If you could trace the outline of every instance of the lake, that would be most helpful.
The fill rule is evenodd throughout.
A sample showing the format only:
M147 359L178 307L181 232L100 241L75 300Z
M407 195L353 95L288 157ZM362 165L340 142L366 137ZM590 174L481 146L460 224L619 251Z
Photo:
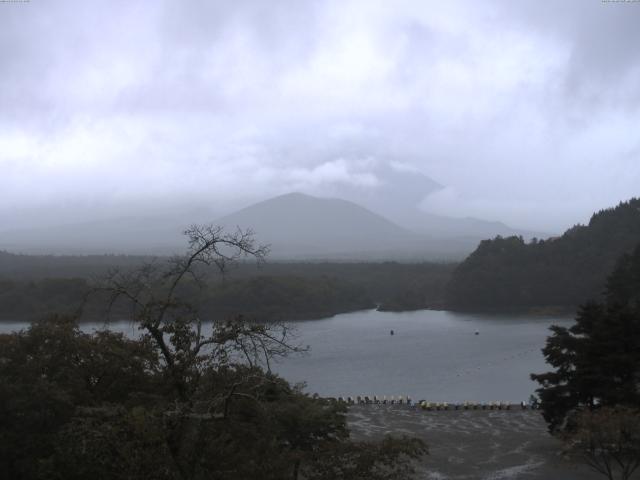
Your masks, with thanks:
M301 343L310 345L312 351L306 356L287 359L274 368L290 381L307 381L309 392L316 392L324 396L389 395L408 395L415 399L453 402L474 401L478 402L499 401L519 402L527 399L538 385L528 378L531 372L541 373L549 369L541 352L551 324L570 325L574 319L565 317L522 316L465 314L430 310L396 313L371 310L339 315L318 321L297 322Z
M337 315L321 320L290 322L296 328L298 343L311 346L309 353L288 358L275 364L273 369L292 382L307 382L307 391L325 396L387 395L408 395L415 399L425 399L435 402L478 402L501 401L517 402L528 399L538 385L529 379L530 372L539 373L549 370L541 352L551 324L568 326L573 323L573 318L518 315L473 314L426 310L411 312L383 312L369 310ZM110 328L133 335L137 332L128 322L112 323ZM0 323L0 331L10 331L25 328L25 323ZM103 324L84 324L85 331L100 328Z

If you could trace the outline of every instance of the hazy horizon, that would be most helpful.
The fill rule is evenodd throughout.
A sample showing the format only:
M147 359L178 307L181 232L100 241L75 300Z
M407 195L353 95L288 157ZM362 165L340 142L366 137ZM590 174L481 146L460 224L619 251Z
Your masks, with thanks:
M591 0L556 3L493 1L482 2L369 1L191 2L149 1L43 2L0 3L0 231L114 218L154 216L211 220L261 200L294 191L322 197L346 198L389 217L410 209L436 215L504 222L511 227L554 233L587 221L593 212L640 194L640 28L640 3Z

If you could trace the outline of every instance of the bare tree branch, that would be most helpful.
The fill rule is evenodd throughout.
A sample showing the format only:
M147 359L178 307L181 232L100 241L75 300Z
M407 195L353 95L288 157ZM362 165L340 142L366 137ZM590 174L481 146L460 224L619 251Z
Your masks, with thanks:
M186 401L189 380L198 378L202 368L210 368L212 358L225 363L241 354L242 361L251 367L263 364L270 373L272 358L304 350L289 343L288 328L283 325L263 325L248 321L240 316L225 322L212 324L212 333L207 337L203 336L202 321L195 306L181 300L179 291L187 279L201 289L206 288L205 273L207 268L215 267L219 273L224 273L229 266L246 257L253 258L259 263L264 262L269 247L256 244L251 230L238 229L232 233L226 233L221 226L207 225L193 225L184 232L188 239L188 249L184 255L171 257L164 265L157 261L150 262L130 271L112 270L93 291L107 293L109 313L122 300L131 306L130 317L156 343L168 373L181 397Z

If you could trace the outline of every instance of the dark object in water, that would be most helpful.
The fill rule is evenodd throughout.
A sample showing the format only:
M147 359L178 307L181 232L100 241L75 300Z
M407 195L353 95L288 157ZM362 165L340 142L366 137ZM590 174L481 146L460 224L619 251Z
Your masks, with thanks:
M479 331L475 331L475 335L479 335Z
M390 335L394 335L394 330L390 330Z

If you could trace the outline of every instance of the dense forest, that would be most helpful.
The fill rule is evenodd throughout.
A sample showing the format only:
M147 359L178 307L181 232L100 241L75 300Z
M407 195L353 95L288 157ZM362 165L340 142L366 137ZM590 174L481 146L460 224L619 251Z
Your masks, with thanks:
M378 307L387 310L407 310L438 307L443 304L445 287L455 265L434 263L407 264L394 262L374 263L304 263L266 262L257 267L254 262L234 264L222 277L215 269L204 273L208 276L207 289L201 290L185 282L183 296L193 303L210 319L218 319L239 314L261 321L314 319L345 312ZM134 270L146 263L162 262L162 258L123 256L37 256L15 255L0 251L0 320L29 320L41 317L49 312L76 313L94 284L115 269L122 271ZM84 320L101 319L104 315L104 299L93 295L84 306ZM118 314L127 315L122 308Z
M528 244L521 237L497 238L483 241L473 253L455 269L447 289L447 306L454 309L473 310L556 308L568 310L573 309L587 299L599 299L604 292L605 280L620 256L631 251L640 241L640 199L632 199L615 207L594 213L587 226L578 225L568 230L560 237L543 240L534 239Z

